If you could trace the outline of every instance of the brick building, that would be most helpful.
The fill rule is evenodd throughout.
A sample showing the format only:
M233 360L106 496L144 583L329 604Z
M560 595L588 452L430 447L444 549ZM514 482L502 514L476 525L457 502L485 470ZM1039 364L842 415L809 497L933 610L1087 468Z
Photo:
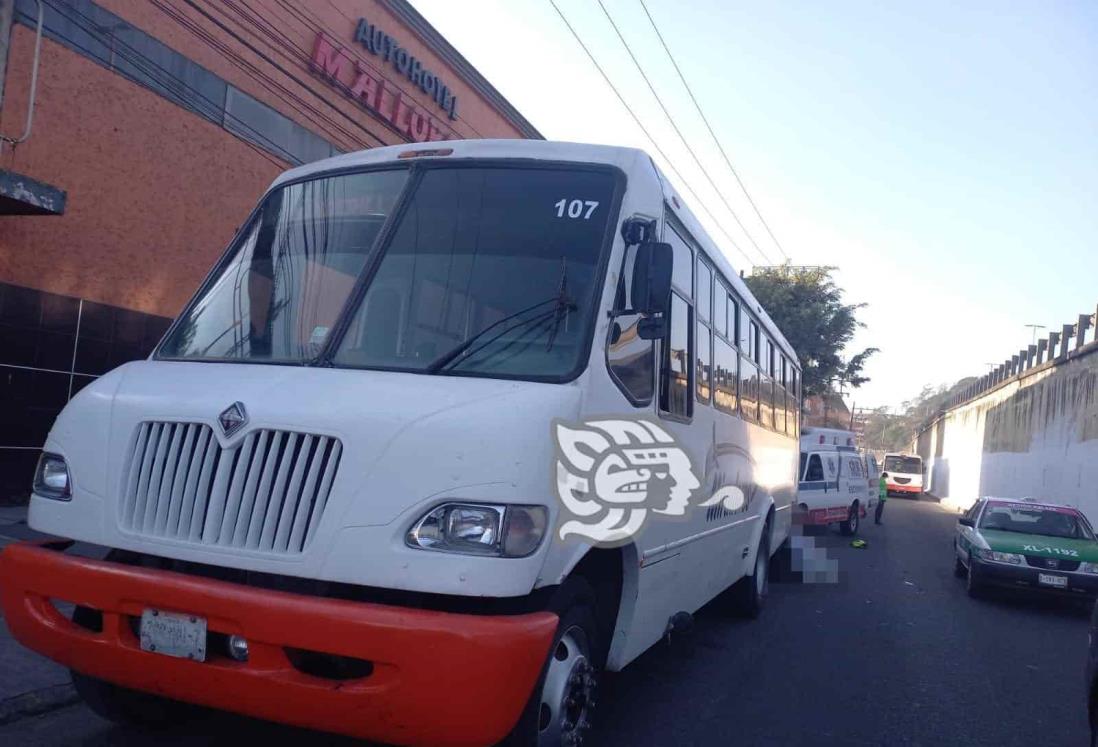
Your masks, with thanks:
M342 152L396 143L457 138L541 136L406 0L338 0L304 3L286 0L41 0L43 26L31 134L23 143L2 142L0 164L0 490L27 492L34 460L56 413L88 381L125 361L147 356L274 176L286 168ZM0 0L0 134L17 140L24 132L32 81L39 14L38 0Z

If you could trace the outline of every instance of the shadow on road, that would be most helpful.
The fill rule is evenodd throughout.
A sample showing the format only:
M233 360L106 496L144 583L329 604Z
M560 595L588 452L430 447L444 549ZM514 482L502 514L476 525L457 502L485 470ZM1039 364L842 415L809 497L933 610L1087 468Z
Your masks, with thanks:
M1012 610L1023 610L1040 615L1089 619L1094 606L1094 599L1088 599L1036 594L1007 588L989 587L981 591L979 597L969 600L975 604L984 604L1006 613Z
M367 743L330 734L318 732L222 713L205 711L183 727L175 727L170 730L143 729L118 725L108 725L100 732L69 743L92 747L147 747L152 744L162 747L170 747L186 745L239 746L242 740L255 743L280 744L322 744L337 747L371 747Z

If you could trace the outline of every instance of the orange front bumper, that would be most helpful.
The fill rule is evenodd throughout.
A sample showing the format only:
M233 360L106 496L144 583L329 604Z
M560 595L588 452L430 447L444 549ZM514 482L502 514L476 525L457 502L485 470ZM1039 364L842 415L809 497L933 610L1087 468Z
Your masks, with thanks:
M12 635L26 646L77 671L124 686L219 709L384 742L413 745L484 745L498 742L513 727L540 674L558 619L548 611L507 617L458 614L338 600L264 590L170 572L78 558L33 545L15 543L0 553L0 603ZM250 644L247 663L213 655L203 663L142 651L129 622L147 607L206 617L210 631L244 636ZM336 681L304 674L293 667L284 650L291 647L373 661L373 673L361 679ZM92 632L70 622L50 603L51 598L103 611L103 632Z
M906 493L921 493L922 489L921 486L894 484L887 484L887 490L891 492Z

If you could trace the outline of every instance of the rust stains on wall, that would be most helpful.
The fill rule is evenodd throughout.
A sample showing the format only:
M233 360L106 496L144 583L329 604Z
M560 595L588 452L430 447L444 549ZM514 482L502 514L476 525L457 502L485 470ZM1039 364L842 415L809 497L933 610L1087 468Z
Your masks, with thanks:
M984 436L984 453L1014 452L1024 453L1030 450L1035 437L1062 426L1067 431L1069 440L1080 442L1098 438L1098 348L1085 350L1050 369L1042 376L1034 376L1032 384L1023 379L1020 386L1008 399L987 408Z

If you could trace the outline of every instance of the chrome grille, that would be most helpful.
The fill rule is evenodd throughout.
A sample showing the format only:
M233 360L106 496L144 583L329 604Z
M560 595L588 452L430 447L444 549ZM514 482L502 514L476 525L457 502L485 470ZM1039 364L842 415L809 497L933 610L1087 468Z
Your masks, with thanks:
M1072 572L1077 570L1080 564L1079 560L1062 559L1042 557L1043 556L1024 555L1028 566L1042 569L1064 571Z
M140 424L125 485L121 522L124 528L144 534L205 544L279 553L301 553L316 534L338 466L341 452L341 441L332 437L277 430L254 430L232 448L222 448L208 424L173 422L148 422Z

